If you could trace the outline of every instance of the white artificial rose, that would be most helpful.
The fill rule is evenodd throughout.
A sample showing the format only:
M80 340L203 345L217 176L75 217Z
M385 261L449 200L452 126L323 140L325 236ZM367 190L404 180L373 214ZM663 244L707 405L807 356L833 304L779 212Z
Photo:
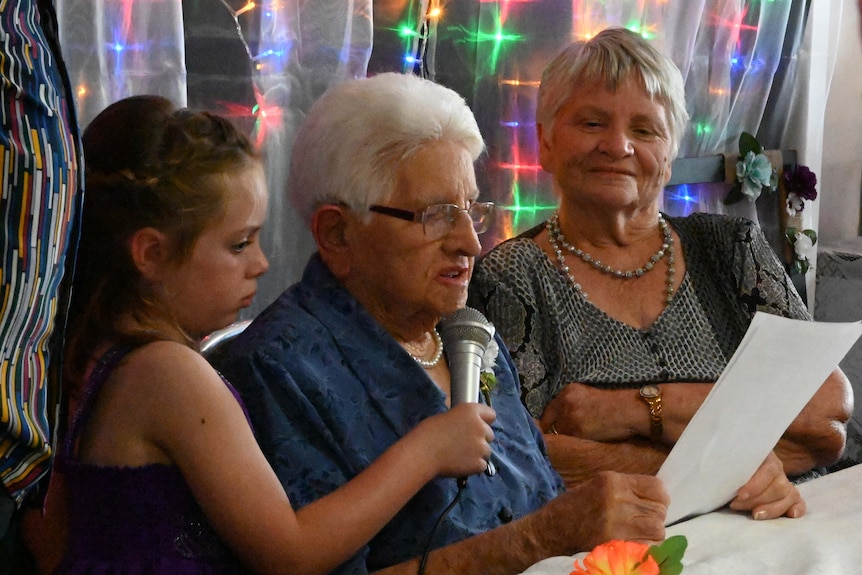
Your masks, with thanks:
M482 372L494 373L493 372L496 365L496 359L499 354L499 347L495 339L492 338L488 344L483 355L482 362Z
M807 234L801 233L797 233L794 245L794 250L798 259L803 260L807 259L807 255L813 246L814 244L811 238Z

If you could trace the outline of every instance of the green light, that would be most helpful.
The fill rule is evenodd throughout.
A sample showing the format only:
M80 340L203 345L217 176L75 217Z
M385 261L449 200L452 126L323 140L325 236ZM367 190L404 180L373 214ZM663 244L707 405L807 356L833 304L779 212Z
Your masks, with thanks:
M485 14L489 20L483 25L486 30L490 27L492 31L484 32L477 29L468 29L463 26L455 26L451 29L461 31L462 42L490 45L477 51L477 56L484 60L486 69L478 72L480 74L495 74L498 61L504 46L508 43L524 41L524 35L511 33L504 29L498 6L495 14Z
M399 35L404 38L410 37L414 37L418 35L416 31L412 29L405 25L400 28Z
M639 21L637 21L625 26L628 30L635 33L639 35L646 40L654 40L657 36L656 34L647 28L643 27Z
M501 31L497 31L496 33L490 34L478 32L473 41L478 42L492 41L499 44L499 43L511 41L521 41L524 36L515 34L506 34Z
M513 204L508 206L497 206L502 210L513 212L512 223L512 230L516 231L522 228L522 218L530 226L535 225L536 221L543 217L541 213L551 212L557 208L557 204L545 205L536 203L538 198L535 193L529 198L522 199L520 187L516 180L512 187L512 194ZM532 200L532 205L525 205L527 200ZM530 194L523 194L527 196Z
M713 128L711 125L701 122L697 122L693 124L696 135L701 136L707 135L713 132Z
M412 70L415 65L415 60L411 60L416 50L416 45L421 38L418 28L418 22L414 24L408 16L405 22L400 23L395 27L386 29L398 34L403 43L404 57L404 71Z
M515 34L508 34L499 29L493 33L473 32L467 29L462 26L458 26L466 38L466 41L478 43L489 42L499 43L511 41L520 41L523 39L523 35Z
M550 211L556 209L558 205L552 204L550 205L544 205L522 206L518 205L504 206L499 206L500 209L517 213L534 214L539 212Z

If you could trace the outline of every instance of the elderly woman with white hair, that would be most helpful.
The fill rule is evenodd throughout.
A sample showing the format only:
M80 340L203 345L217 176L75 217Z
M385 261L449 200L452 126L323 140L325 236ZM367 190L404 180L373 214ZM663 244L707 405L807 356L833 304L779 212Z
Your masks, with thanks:
M545 432L551 459L568 483L575 483L601 469L654 474L729 361L756 311L808 319L806 308L758 227L748 220L700 213L684 218L666 217L659 210L660 193L667 182L688 119L681 74L673 62L638 35L622 28L611 28L565 49L546 67L538 95L537 120L540 165L551 174L560 205L548 221L495 248L477 264L469 303L485 312L503 336L519 370L522 400ZM805 505L786 477L835 461L842 451L851 401L847 379L836 369L796 419L754 477L731 505L761 518L802 515Z
M292 158L288 195L309 225L317 245L300 282L287 290L236 339L215 363L240 392L248 408L260 444L294 504L301 507L348 482L421 421L451 408L452 372L436 325L465 305L474 259L481 251L478 235L486 229L493 207L480 201L473 165L485 146L467 104L455 92L426 80L399 74L382 74L372 78L349 81L332 88L313 106L297 137ZM521 403L515 370L498 336L498 350L484 366L496 376L496 386L471 399L478 402L487 397L496 413L490 459L497 470L458 481L441 477L431 480L365 548L335 572L360 573L384 569L387 573L435 572L500 574L520 572L544 557L571 554L610 539L662 540L668 495L656 477L606 473L564 492L560 478L548 463L541 434Z

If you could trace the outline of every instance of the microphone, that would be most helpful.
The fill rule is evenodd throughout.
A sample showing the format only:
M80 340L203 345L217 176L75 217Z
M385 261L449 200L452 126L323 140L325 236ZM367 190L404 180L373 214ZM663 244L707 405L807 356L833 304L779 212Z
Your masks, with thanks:
M439 325L439 330L450 369L451 379L450 399L452 407L464 403L477 403L479 394L482 359L485 351L494 333L494 328L481 312L469 307L465 307L442 319Z
M442 319L438 327L450 370L450 401L451 407L464 403L477 403L479 398L482 361L486 349L494 334L494 328L481 312L469 307L465 307ZM496 467L489 459L485 473L489 476L496 475ZM463 487L467 478L459 478L459 485Z

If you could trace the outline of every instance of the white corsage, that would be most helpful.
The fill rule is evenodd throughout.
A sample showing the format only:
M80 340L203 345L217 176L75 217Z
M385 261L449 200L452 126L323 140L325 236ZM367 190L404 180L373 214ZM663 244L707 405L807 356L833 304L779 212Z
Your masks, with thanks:
M487 403L490 405L491 401L491 393L497 383L497 379L494 370L496 366L496 360L499 354L499 347L494 337L495 329L491 324L491 338L485 349L482 359L480 378L480 388Z

